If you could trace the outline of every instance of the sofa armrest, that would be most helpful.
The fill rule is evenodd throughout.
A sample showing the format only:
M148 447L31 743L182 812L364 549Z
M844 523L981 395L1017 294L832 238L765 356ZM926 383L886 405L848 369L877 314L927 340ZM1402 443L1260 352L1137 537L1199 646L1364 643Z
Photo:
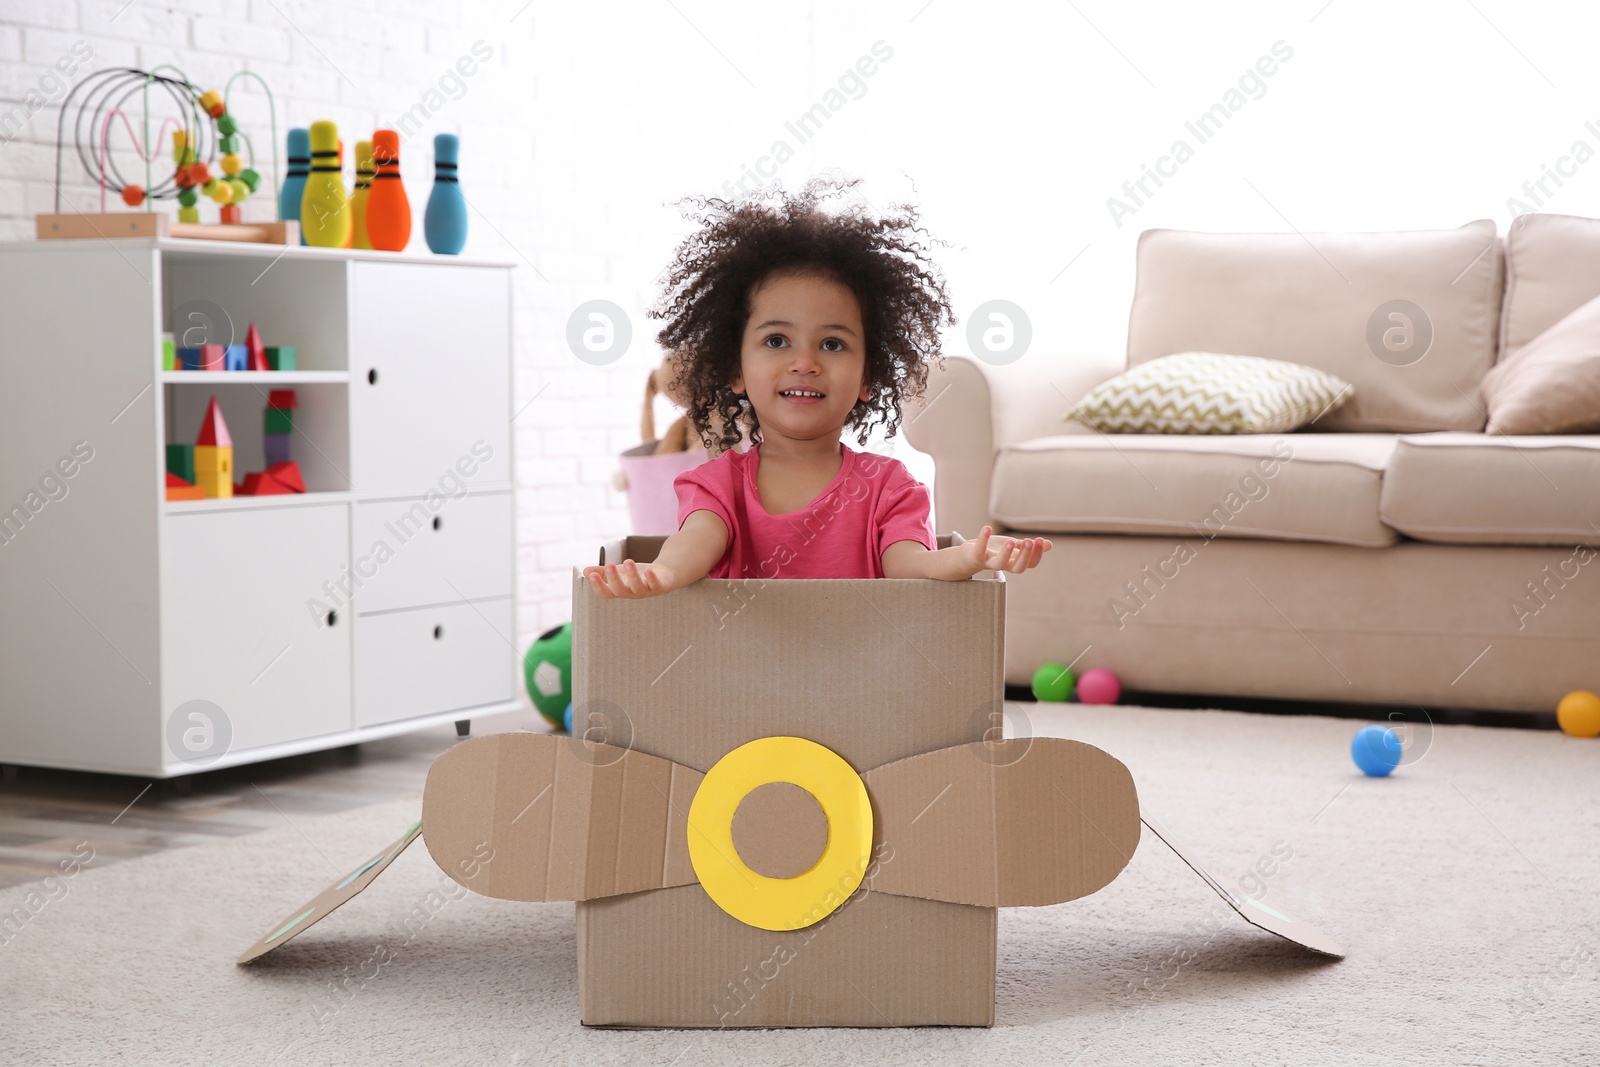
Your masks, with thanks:
M935 465L934 505L936 529L973 537L989 519L990 482L996 454L1004 446L1040 437L1084 431L1080 425L1065 421L1066 411L1094 386L1123 371L1122 356L1075 356L1029 359L1013 365L997 366L960 356L946 358L943 369L930 367L926 397L905 403L902 426L908 444L933 458Z

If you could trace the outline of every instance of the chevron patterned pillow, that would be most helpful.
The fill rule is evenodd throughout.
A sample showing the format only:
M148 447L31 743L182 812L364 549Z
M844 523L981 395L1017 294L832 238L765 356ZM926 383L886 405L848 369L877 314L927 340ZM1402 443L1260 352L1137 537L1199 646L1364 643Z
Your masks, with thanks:
M1312 422L1353 395L1354 386L1340 378L1311 367L1266 358L1187 351L1144 362L1093 389L1065 416L1105 433L1235 434L1288 432Z

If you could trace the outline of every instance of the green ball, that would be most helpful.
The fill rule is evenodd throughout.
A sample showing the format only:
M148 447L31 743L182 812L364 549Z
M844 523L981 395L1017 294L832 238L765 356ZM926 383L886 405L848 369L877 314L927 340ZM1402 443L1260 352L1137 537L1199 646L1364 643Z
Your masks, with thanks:
M232 203L239 203L248 198L253 189L241 178L237 176L232 178L224 179L235 188L235 192Z
M1032 690L1038 701L1065 702L1069 700L1074 690L1076 679L1072 671L1065 665L1058 663L1046 663L1036 670L1032 679Z
M193 207L197 202L198 194L195 188L191 186L180 191L177 198L180 205L184 207Z
M563 726L566 708L572 701L571 668L571 625L568 621L540 635L532 644L525 655L523 664L527 692L536 709L548 720L559 728Z

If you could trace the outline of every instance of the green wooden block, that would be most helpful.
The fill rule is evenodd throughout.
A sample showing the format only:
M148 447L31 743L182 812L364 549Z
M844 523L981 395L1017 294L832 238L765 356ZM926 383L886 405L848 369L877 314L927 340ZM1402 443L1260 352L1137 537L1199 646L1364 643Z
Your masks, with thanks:
M177 361L175 341L171 339L163 339L163 355L162 370L169 371L179 369Z
M196 482L194 444L167 444L166 449L166 470L192 484Z
M269 408L264 409L265 417L265 432L271 434L290 434L293 430L293 409Z
M269 365L273 371L292 371L297 369L296 350L295 346L266 346L266 353Z

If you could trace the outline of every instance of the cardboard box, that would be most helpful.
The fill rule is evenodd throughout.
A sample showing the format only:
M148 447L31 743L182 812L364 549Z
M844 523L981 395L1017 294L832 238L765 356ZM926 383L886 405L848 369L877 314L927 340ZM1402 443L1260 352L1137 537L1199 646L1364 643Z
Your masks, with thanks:
M1057 738L1001 738L1006 576L988 570L968 580L702 580L669 595L638 600L602 599L574 568L573 737L518 731L462 740L441 755L429 770L420 823L262 936L238 962L281 948L363 889L418 835L441 870L473 892L510 901L575 900L581 1022L602 1027L988 1026L994 1023L997 907L1057 904L1095 892L1120 875L1140 842L1141 815L1132 776L1118 760L1088 744ZM1338 945L1291 916L1230 892L1185 852L1178 855L1248 922L1320 952L1339 955ZM600 561L653 560L666 537L633 537L605 546Z
M962 582L909 579L703 580L665 597L607 601L574 569L573 731L705 772L730 750L756 738L793 734L823 744L861 772L905 757L977 741L999 725L1003 699L1005 580L992 571ZM722 911L698 884L577 903L577 941L582 1022L596 1026L993 1025L997 909L879 893L862 892L814 927L780 934L742 924ZM603 547L599 562L652 561L666 537L631 537Z

